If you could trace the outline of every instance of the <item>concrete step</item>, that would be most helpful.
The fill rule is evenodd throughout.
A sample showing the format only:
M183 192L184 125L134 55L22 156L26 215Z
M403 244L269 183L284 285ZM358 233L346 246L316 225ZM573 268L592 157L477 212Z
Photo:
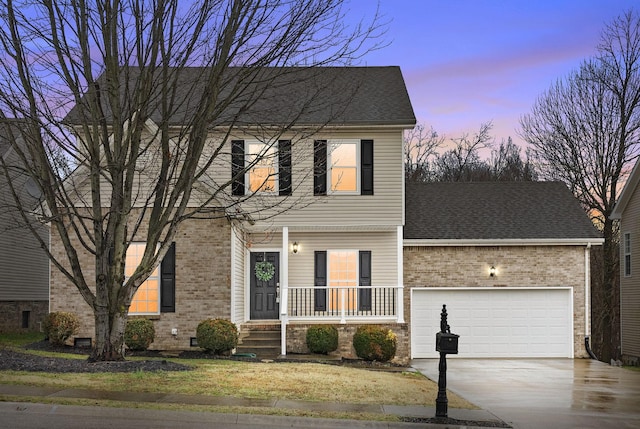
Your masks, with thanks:
M239 336L239 342L235 353L255 353L257 357L262 359L279 357L281 350L281 333L279 325L253 324L246 324L241 326Z

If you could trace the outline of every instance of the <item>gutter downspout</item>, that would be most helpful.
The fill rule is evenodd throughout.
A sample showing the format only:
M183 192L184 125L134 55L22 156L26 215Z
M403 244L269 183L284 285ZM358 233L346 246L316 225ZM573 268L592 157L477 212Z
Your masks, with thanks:
M598 360L598 359L595 355L591 349L590 344L590 284L590 255L591 243L588 243L585 249L585 336L584 340L585 348L587 352L591 359Z

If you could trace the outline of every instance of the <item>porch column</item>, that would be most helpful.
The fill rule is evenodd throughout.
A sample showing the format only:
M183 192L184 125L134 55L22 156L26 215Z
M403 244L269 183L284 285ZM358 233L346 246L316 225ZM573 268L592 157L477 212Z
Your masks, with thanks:
M280 278L280 290L279 294L280 300L281 339L281 355L286 355L286 328L288 321L288 315L287 311L288 303L288 271L289 248L288 227L284 226L282 229L282 244Z
M404 323L404 317L403 278L403 226L397 226L397 270L398 274L397 283L398 287L397 292L398 297L397 310L397 323Z

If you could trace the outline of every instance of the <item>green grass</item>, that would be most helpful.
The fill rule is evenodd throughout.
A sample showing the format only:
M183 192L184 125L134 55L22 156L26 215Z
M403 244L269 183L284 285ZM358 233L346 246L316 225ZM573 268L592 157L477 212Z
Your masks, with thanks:
M437 384L418 373L373 371L366 369L316 363L267 363L247 362L219 359L181 359L167 358L167 360L193 366L193 371L155 372L138 371L126 373L48 373L17 371L0 371L1 383L69 389L86 389L174 394L219 396L258 399L283 399L365 404L416 405L434 406L437 393ZM13 335L0 334L0 347L11 347L18 348L42 337L21 338ZM299 415L300 411L259 408L237 410L233 412L268 414ZM448 405L453 408L477 408L453 393L448 393ZM23 349L19 351L41 355L80 359L87 359L86 355L51 353ZM348 413L344 418L360 418L357 413ZM41 402L45 398L30 398L35 402ZM319 413L318 416L333 417L338 416Z
M37 342L42 340L46 337L43 333L35 332L28 333L0 333L0 347L18 348L31 343Z

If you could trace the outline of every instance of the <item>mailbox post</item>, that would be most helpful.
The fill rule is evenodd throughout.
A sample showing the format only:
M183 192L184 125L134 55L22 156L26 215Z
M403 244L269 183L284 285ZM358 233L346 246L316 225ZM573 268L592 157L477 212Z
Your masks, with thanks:
M446 394L446 369L447 371L446 358L447 354L458 354L458 341L459 335L450 333L450 327L447 322L447 316L446 305L443 305L441 316L441 331L436 334L436 351L440 352L439 369L438 392L436 400L436 417L448 417L448 400Z

